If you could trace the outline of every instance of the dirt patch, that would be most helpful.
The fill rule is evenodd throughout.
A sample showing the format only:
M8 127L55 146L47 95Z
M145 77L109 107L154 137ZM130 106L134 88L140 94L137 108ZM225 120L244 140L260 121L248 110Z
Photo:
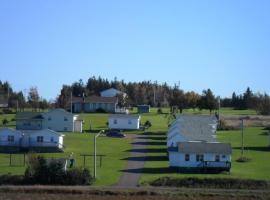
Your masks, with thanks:
M232 115L224 115L220 117L222 118L221 119L225 121L228 126L233 126L231 127L239 128L241 125L241 119L244 118L244 125L247 127L266 127L270 126L270 116L255 115L255 116L250 115L250 116Z

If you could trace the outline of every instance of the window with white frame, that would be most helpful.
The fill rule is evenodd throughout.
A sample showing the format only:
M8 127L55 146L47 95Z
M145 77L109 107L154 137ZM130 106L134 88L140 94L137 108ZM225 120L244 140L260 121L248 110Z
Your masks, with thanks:
M132 124L132 120L128 120L128 124L131 125Z
M51 137L50 140L52 142L54 142L54 137Z
M10 135L8 135L8 142L14 142L14 136Z
M215 157L215 161L218 162L220 162L220 155L216 155Z
M113 120L114 124L117 124L118 123L117 119L115 119Z
M43 138L44 140L43 136L37 136L37 142L39 143L43 143Z
M64 121L68 121L68 118L66 117L64 117Z
M51 117L48 117L48 121L51 121Z

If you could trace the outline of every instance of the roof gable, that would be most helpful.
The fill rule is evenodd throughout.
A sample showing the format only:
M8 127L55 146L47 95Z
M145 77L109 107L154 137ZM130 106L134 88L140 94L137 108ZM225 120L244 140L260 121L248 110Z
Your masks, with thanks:
M179 142L178 145L178 152L185 153L207 153L226 154L231 154L232 152L231 146L230 144L222 143L216 143L198 142Z

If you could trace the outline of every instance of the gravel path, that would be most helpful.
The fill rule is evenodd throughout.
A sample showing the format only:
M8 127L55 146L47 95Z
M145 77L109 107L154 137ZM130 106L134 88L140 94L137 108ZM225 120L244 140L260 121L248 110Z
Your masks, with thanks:
M143 139L143 136L133 134L135 135L133 135L128 136L132 138L132 146L130 151L126 168L122 170L122 174L118 183L116 186L121 187L135 187L138 185L141 174L140 172L142 168L143 169L147 151L146 148L146 139Z

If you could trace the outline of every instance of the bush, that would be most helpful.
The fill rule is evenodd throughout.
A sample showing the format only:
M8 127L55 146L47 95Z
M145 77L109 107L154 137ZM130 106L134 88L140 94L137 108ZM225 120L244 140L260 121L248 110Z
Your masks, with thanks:
M107 113L103 108L100 108L96 109L96 112L99 113Z
M162 108L158 108L157 113L158 114L163 114Z
M152 124L148 119L144 124L144 128L147 129L151 127L152 125Z
M221 131L236 130L236 128L232 126L227 125L226 121L222 119L219 121L219 123L217 129L217 130Z
M90 185L92 184L94 180L92 176L90 174L89 170L80 168L74 168L66 172L66 178L65 185Z
M237 179L229 178L198 178L177 178L163 177L158 179L151 182L150 183L151 186L172 187L176 187L197 188L208 188L227 189L270 189L270 183L269 181L259 180Z
M4 126L8 124L9 122L5 117L2 121L2 123Z
M239 158L235 161L242 163L248 162L252 160L251 159L246 157L241 157Z
M20 185L24 184L24 176L22 175L12 175L8 174L6 175L1 175L0 178L0 185Z

